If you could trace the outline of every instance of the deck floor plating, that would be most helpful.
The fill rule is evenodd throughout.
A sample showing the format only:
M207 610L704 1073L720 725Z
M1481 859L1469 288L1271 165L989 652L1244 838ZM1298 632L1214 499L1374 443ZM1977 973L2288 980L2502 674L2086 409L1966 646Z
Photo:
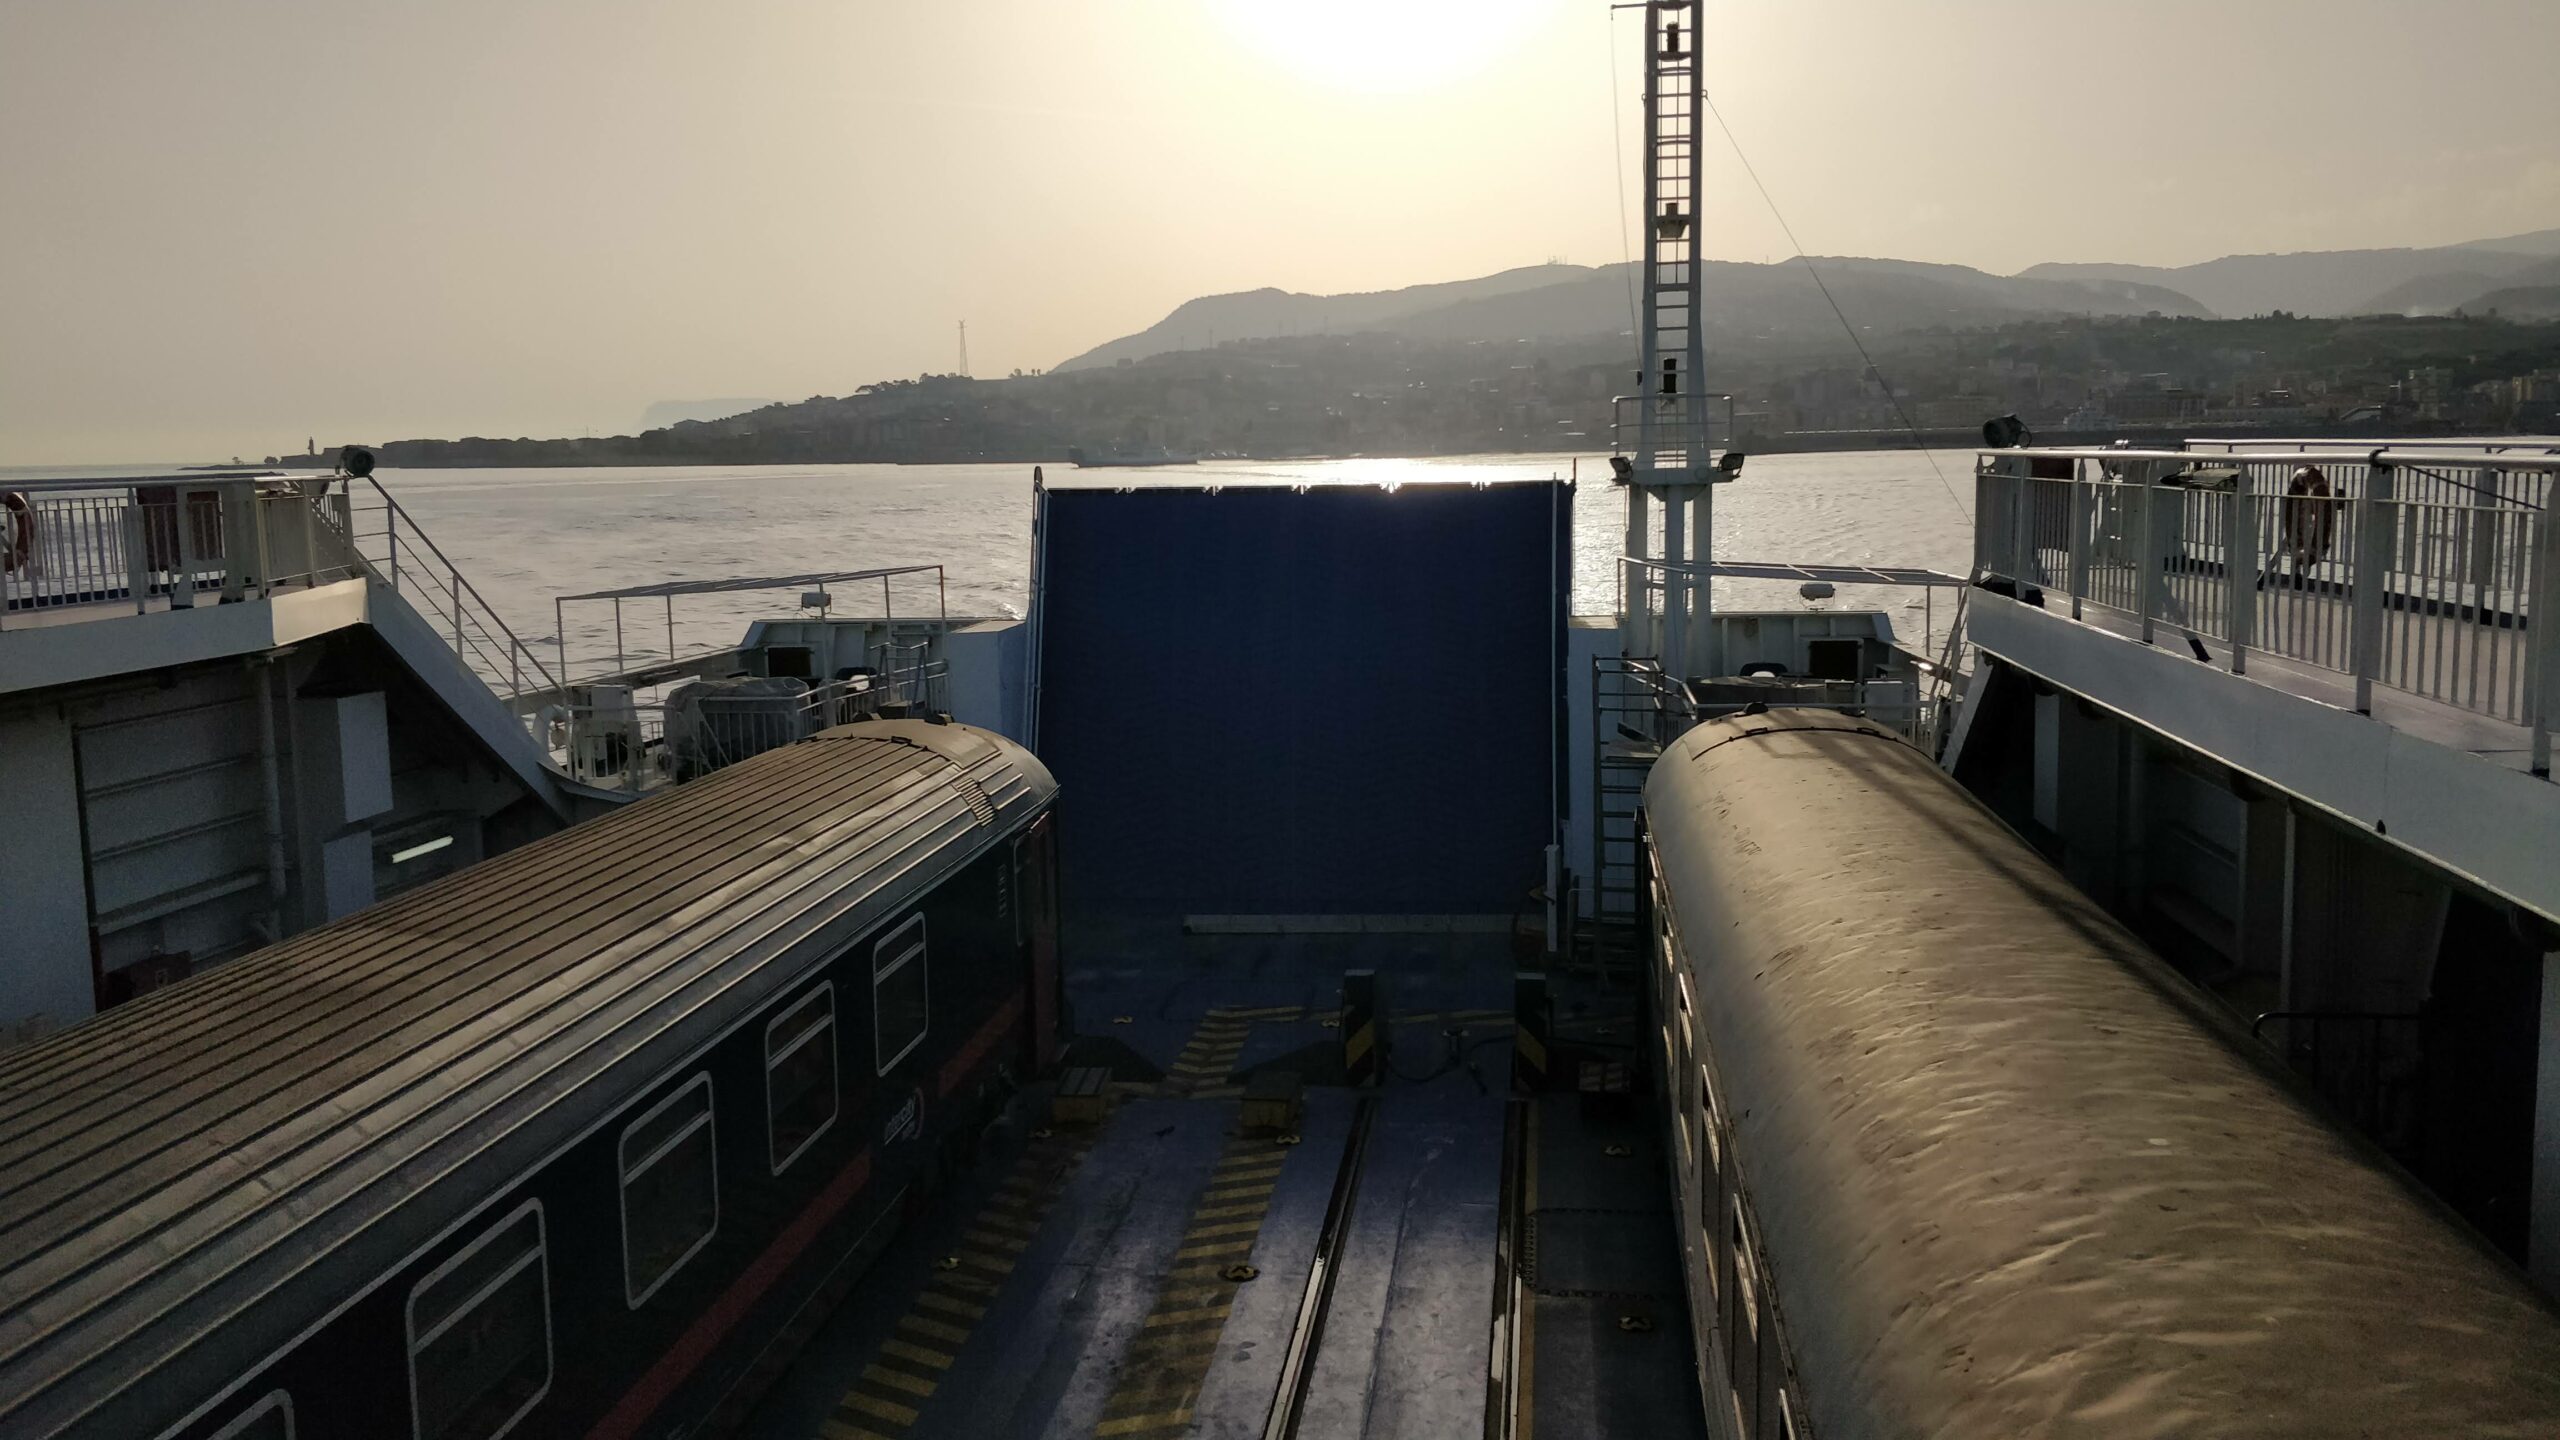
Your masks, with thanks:
M927 1209L832 1317L740 1432L764 1440L1038 1437L1042 1440L1263 1436L1358 1093L1313 1083L1295 1146L1240 1131L1240 1081L1259 1066L1314 1064L1341 1044L1334 1020L1342 970L1373 967L1387 977L1393 1075L1383 1089L1299 1434L1459 1440L1482 1432L1508 1053L1509 939L1469 934L1185 936L1169 925L1080 937L1070 956L1101 957L1070 973L1070 999L1082 1033L1110 1041L1163 1073L1124 1078L1102 1126L1018 1142L1021 1159L993 1161ZM1237 1263L1255 1267L1252 1279L1226 1278Z

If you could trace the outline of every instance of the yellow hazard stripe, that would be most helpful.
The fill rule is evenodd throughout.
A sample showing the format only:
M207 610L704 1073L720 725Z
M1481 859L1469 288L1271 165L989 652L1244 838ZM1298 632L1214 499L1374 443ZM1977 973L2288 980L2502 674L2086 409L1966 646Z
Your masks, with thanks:
M936 1385L933 1381L875 1364L866 1365L861 1376L866 1381L920 1397L929 1398L935 1393Z
M955 1357L947 1353L894 1338L884 1340L881 1348L883 1353L937 1369L949 1369L955 1362Z
M1354 1029L1346 1036L1344 1044L1346 1068L1358 1067L1367 1059L1374 1047L1374 1025L1364 1023Z
M1192 1411L1186 1406L1163 1412L1107 1419L1098 1424L1095 1431L1097 1437L1132 1435L1187 1426L1192 1418Z
M1548 1053L1545 1044L1529 1028L1523 1027L1515 1030L1515 1050L1519 1057L1528 1063L1535 1071L1545 1072L1548 1066Z
M903 1426L911 1426L919 1413L915 1408L853 1390L845 1394L840 1405Z

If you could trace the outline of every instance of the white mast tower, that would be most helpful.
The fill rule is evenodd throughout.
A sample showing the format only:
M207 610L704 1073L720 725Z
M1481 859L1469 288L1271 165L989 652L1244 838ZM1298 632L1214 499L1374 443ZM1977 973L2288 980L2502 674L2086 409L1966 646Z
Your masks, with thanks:
M1646 255L1643 264L1642 366L1639 393L1618 400L1620 424L1627 404L1638 409L1635 454L1615 466L1627 498L1621 652L1630 658L1655 658L1673 676L1713 673L1723 660L1712 652L1711 591L1703 573L1712 556L1712 483L1732 477L1741 456L1712 457L1699 304L1702 240L1697 211L1698 120L1704 107L1694 0L1644 0L1645 73L1643 151Z

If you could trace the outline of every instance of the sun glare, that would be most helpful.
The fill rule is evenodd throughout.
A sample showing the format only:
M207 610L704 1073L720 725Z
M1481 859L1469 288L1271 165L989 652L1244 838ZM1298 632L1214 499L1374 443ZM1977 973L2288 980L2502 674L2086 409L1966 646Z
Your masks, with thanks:
M1377 93L1417 92L1441 87L1481 70L1519 42L1535 17L1554 7L1558 0L1217 0L1217 11L1226 26L1260 54L1319 83L1344 89Z

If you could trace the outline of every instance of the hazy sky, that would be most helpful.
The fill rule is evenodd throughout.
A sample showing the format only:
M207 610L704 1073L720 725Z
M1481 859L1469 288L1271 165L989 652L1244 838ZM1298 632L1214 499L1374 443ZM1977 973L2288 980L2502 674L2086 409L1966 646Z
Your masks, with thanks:
M627 432L650 400L843 393L870 379L954 368L961 319L976 374L1045 365L1152 322L1189 296L1270 285L1325 293L1451 279L1556 257L1593 264L1622 257L1611 105L1612 34L1632 118L1635 23L1590 0L0 0L0 464L222 457L359 438ZM1808 248L2015 269L2049 258L2184 263L2230 252L2434 244L2560 226L2559 0L1708 0L1708 83ZM1784 247L1726 151L1710 150L1707 204L1718 254L1775 259Z

